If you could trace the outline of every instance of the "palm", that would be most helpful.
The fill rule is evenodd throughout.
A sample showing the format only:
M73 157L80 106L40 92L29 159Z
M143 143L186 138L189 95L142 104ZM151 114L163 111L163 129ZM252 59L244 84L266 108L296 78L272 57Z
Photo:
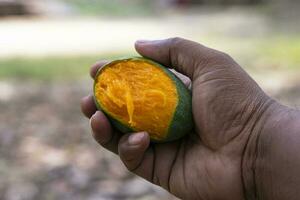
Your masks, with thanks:
M239 103L242 99L227 98L233 95L230 91L234 91L235 95L243 95L243 90L242 83L237 82L238 88L234 88L234 82L227 83L231 74L227 74L223 71L219 71L216 66L213 71L201 72L210 76L204 76L200 74L195 76L193 83L193 107L196 130L189 136L183 139L179 142L167 145L156 145L152 147L156 150L155 157L154 175L153 182L165 188L175 195L183 198L206 199L242 199L243 197L241 174L241 165L242 153L245 143L240 141L245 141L248 135L247 130L243 130L233 124L238 123L240 127L247 126L246 122L238 121L243 119L234 117L237 116L241 117L239 106L244 106ZM233 66L225 66L236 68L235 72L239 72L241 76L245 76L244 72L233 63ZM169 173L169 177L165 175ZM169 157L169 159L164 158Z

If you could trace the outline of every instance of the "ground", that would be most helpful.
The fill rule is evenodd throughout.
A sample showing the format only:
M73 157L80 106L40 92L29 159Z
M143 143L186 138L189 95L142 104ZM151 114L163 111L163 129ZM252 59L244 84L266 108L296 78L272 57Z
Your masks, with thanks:
M0 184L0 199L70 199L85 199L89 200L100 199L145 199L168 198L166 193L127 172L116 156L101 149L92 138L88 125L88 120L81 115L79 104L79 98L88 93L91 82L84 81L60 82L41 82L37 83L12 81L14 82L0 82L1 94L0 108L1 112L0 119L0 173L1 177Z
M80 112L80 98L92 91L92 82L88 77L89 66L99 59L134 54L133 43L136 39L159 38L181 36L200 42L228 53L241 64L268 94L285 104L295 107L300 106L300 52L300 39L296 33L287 33L283 31L265 15L252 8L245 10L234 8L199 12L171 13L163 17L154 17L126 19L91 18L78 18L50 19L46 18L16 19L7 19L0 22L0 169L0 199L7 200L60 199L64 200L137 199L175 199L162 190L128 172L116 156L99 147L90 134L89 123Z

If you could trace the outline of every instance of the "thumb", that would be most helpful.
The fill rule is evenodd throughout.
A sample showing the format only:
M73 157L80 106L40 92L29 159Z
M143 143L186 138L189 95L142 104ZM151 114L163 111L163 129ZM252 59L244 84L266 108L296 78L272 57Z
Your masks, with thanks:
M135 43L135 47L138 53L145 57L152 59L168 67L173 68L183 74L187 76L192 80L193 80L196 70L207 66L208 59L213 58L219 57L220 52L206 47L202 45L195 42L180 38L169 38L171 39L149 41L147 40L139 40Z

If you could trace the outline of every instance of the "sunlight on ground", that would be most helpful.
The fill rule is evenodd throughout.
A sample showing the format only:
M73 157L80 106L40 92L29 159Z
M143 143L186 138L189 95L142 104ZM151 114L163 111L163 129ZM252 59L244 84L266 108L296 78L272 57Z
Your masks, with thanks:
M7 82L3 81L0 81L0 101L6 102L10 100L13 96L15 91L13 86Z
M80 54L88 54L121 51L129 51L134 52L133 47L134 42L138 39L159 39L178 36L205 43L220 37L241 39L254 36L256 39L267 34L271 31L269 26L262 15L255 11L247 12L242 12L238 10L231 11L211 12L207 11L203 12L173 13L158 17L130 18L107 18L103 17L85 18L50 18L33 18L25 20L21 20L15 19L0 21L0 57L29 56L34 56Z

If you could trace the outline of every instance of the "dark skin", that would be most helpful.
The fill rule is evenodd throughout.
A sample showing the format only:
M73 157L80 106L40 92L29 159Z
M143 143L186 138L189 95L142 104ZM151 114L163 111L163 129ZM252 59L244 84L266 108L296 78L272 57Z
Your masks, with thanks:
M195 128L193 132L178 141L161 144L151 144L148 133L121 134L113 128L106 117L101 111L97 111L91 95L82 99L82 112L90 119L94 138L103 147L119 155L125 166L134 173L153 183L162 187L177 197L184 199L212 200L267 199L273 200L294 199L300 199L300 153L300 116L299 111L283 106L265 94L250 76L228 55L191 41L179 38L172 38L167 40L153 41L138 41L135 46L138 53L176 70L190 78L192 83L192 99ZM91 68L91 77L95 76L97 70L107 62L101 60Z

